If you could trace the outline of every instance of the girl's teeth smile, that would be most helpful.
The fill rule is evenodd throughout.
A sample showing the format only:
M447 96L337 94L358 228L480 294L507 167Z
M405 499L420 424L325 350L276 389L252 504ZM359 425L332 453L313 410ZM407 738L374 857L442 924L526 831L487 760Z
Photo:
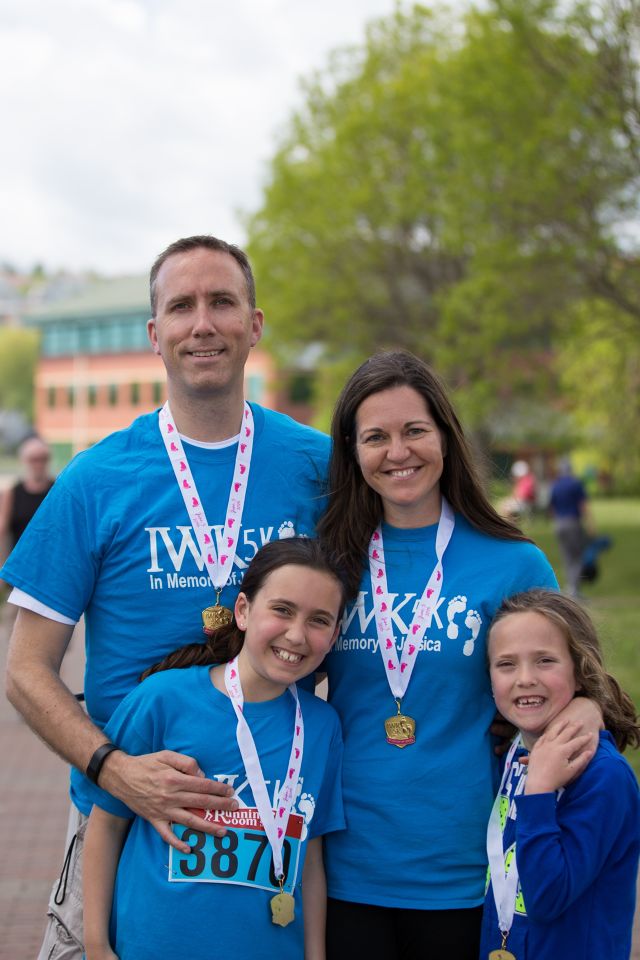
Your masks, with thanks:
M274 653L277 657L285 662L290 663L296 664L300 662L302 658L301 654L296 654L290 651L285 650L280 648L272 648Z

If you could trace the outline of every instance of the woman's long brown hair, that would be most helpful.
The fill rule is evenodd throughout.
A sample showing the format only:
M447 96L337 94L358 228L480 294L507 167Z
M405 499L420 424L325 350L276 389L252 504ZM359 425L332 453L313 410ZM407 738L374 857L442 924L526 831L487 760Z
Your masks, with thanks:
M332 420L332 453L329 471L329 505L318 526L318 535L335 553L347 572L349 598L355 596L366 564L367 548L372 534L383 517L383 505L379 494L370 488L363 479L355 452L356 417L360 405L368 396L399 386L408 386L422 396L443 437L445 454L440 489L455 511L465 517L478 530L500 539L522 541L528 539L516 526L498 514L485 494L470 446L441 380L425 362L407 351L394 351L376 354L363 363L350 378L337 401Z

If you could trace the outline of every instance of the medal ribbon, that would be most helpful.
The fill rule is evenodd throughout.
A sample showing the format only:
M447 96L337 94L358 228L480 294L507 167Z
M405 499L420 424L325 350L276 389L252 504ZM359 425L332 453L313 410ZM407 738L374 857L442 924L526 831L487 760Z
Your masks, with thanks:
M287 771L278 796L275 811L271 805L254 740L243 712L244 699L237 662L235 658L226 664L224 677L226 688L237 717L236 737L256 806L271 847L275 875L279 880L283 875L282 849L290 813L296 794L304 747L304 723L295 683L288 688L295 701L295 717L292 744Z
M375 617L380 651L391 692L396 699L402 699L407 689L416 662L419 645L436 609L443 583L443 557L452 535L455 523L454 511L443 496L436 538L436 564L418 603L402 647L401 658L399 662L393 632L393 622L390 614L391 603L388 591L381 524L374 531L369 544L369 562Z
M492 808L487 831L487 850L490 869L492 886L500 930L504 936L508 935L513 922L518 884L518 871L515 852L506 871L503 844L503 833L500 822L500 800L517 748L523 745L519 734L512 744L507 756L500 786Z
M211 530L187 458L180 436L174 422L167 402L159 412L160 431L200 549L201 555L215 589L220 590L226 583L233 565L242 519L244 505L250 470L254 431L253 415L249 404L245 402L232 483L229 495L223 533L216 549Z

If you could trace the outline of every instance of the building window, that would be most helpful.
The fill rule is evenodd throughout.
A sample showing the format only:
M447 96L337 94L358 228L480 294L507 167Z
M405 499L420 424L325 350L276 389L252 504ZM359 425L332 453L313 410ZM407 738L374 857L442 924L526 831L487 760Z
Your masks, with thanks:
M288 384L288 394L290 402L296 404L307 404L311 402L313 395L313 378L311 374L303 371L292 374Z
M87 399L89 407L94 407L97 402L97 387L91 383L87 388Z
M264 384L264 377L260 374L250 374L245 380L245 391L247 400L260 403L263 398Z
M138 405L140 401L140 385L137 383L132 383L130 387L130 391L131 403L134 405Z
M71 408L75 405L76 397L76 392L74 386L69 386L67 389L67 397L68 404Z
M55 386L49 386L47 390L47 404L49 408L53 408L56 406L57 392Z
M160 382L154 382L152 385L152 391L153 403L157 405L163 402L163 384Z
M113 406L117 405L118 399L118 389L116 384L110 384L108 390L108 399L109 405Z

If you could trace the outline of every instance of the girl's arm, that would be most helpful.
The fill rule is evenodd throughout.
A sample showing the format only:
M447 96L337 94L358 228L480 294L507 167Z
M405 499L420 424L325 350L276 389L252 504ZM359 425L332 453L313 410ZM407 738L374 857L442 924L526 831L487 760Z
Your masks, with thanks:
M570 909L572 905L599 876L610 868L614 851L616 861L631 858L637 833L638 790L633 773L624 760L611 748L608 755L598 753L580 777L568 785L559 800L554 792L527 792L515 799L517 809L516 828L516 856L527 915L532 922L550 923ZM632 869L630 884L635 890L635 869ZM532 773L536 760L533 750L531 758ZM617 879L614 872L611 882L625 882Z
M304 956L305 960L325 960L326 897L326 884L322 848L322 837L316 837L308 841L302 881L302 894L304 917L304 941L305 947Z
M86 960L118 960L110 945L109 929L116 872L127 829L131 821L111 814L94 805L90 815L85 841L83 875L84 917L84 932Z

